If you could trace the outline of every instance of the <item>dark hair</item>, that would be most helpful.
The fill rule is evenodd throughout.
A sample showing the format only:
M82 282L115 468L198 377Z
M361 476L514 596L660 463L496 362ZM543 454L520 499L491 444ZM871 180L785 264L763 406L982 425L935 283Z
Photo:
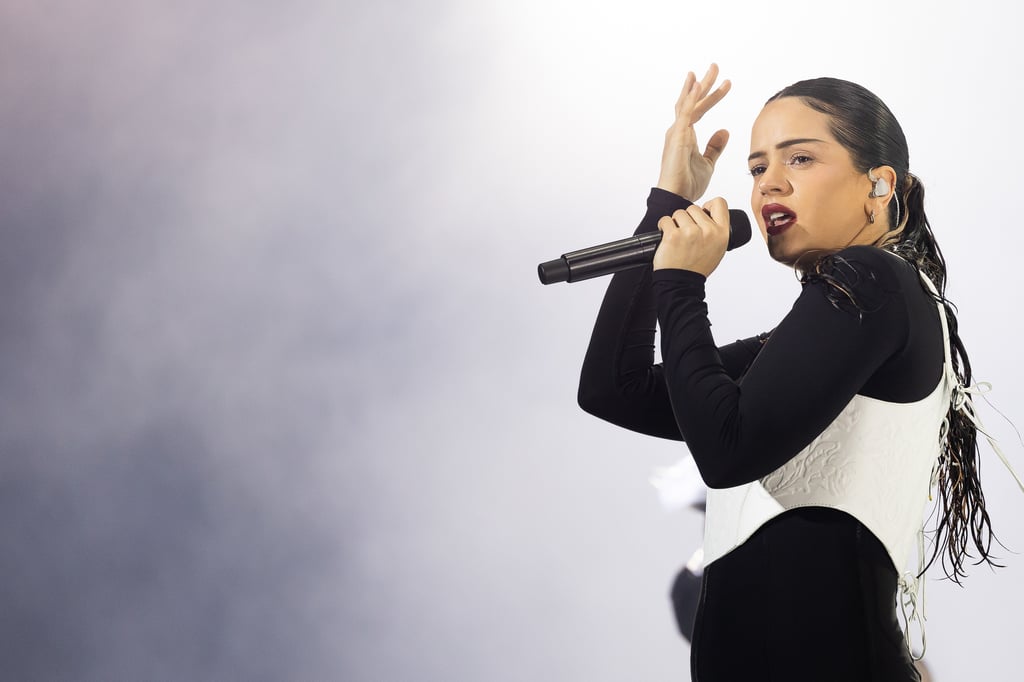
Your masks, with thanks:
M952 363L960 384L968 387L972 381L970 361L959 335L955 308L945 296L946 264L924 212L924 189L919 179L909 172L909 150L903 130L890 110L876 95L860 85L835 78L818 78L798 82L778 92L768 102L785 97L799 97L807 106L830 116L830 130L838 142L850 152L854 166L863 173L880 166L891 166L896 172L896 193L888 208L891 231L876 245L893 252L914 264L931 280L945 309L949 332ZM978 463L977 428L962 411L951 406L947 415L939 458L938 485L942 512L935 529L934 550L928 566L941 554L945 573L956 582L965 577L964 560L971 556L967 543L972 541L980 556L977 562L997 565L990 556L993 534L980 481Z

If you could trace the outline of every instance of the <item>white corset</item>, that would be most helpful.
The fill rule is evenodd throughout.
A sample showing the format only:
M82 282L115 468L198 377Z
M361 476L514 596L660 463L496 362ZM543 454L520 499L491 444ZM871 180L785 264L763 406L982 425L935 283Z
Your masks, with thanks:
M856 394L830 425L806 447L780 468L757 481L730 488L708 490L704 548L705 565L709 565L746 541L760 526L788 509L812 506L840 509L856 518L884 544L898 573L903 575L921 530L930 493L931 475L939 454L943 422L950 407L951 392L957 384L950 357L947 323L942 305L938 304L943 333L945 363L941 380L929 396L914 403L892 403Z

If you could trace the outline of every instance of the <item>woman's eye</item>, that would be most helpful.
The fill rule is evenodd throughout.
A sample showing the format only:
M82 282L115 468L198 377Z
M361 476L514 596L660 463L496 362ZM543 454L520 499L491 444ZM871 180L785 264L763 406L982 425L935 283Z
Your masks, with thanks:
M756 177L764 173L766 169L764 165L758 165L749 169L749 171L752 176Z
M804 155L794 155L790 161L790 165L803 165L812 161L813 160L811 157Z

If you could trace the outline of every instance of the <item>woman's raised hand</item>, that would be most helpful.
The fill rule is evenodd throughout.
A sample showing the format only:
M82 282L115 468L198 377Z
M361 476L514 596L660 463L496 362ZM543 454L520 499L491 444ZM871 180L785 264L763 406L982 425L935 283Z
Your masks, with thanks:
M704 114L727 94L731 87L731 82L725 79L716 90L710 92L718 76L718 66L712 63L704 77L699 83L692 71L688 74L675 107L676 119L667 131L659 179L657 187L674 193L695 202L704 194L710 182L715 163L723 151L729 139L728 130L719 130L711 136L703 153L699 150L693 125L699 121Z

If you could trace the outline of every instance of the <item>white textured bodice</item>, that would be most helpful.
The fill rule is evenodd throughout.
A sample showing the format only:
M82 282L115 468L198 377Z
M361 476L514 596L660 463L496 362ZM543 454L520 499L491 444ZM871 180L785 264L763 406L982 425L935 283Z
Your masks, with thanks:
M951 392L956 383L949 355L948 333L944 310L939 304L945 349L945 367L939 383L929 396L914 403L892 403L856 394L830 425L791 460L762 479L732 488L708 490L704 551L706 566L745 542L760 526L788 509L811 506L839 509L855 517L884 544L898 573L903 574L922 526L929 497L932 471L939 455L942 425L950 405Z
M736 487L708 491L705 544L705 564L710 564L747 540L761 525L788 509L811 506L836 508L853 515L885 545L898 572L904 570L920 529L928 499L932 469L938 456L940 428L949 406L949 392L945 377L931 394L919 402L903 404L887 402L856 395L835 420L796 457L760 480Z

